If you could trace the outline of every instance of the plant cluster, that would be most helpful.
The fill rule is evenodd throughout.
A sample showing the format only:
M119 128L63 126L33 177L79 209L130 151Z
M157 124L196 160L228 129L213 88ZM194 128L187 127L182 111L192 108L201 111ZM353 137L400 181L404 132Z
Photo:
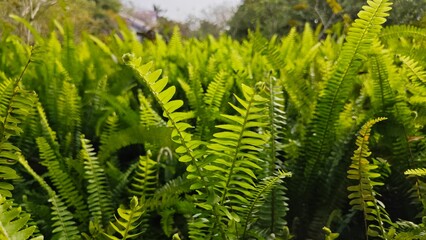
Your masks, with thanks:
M331 239L423 239L426 234L425 164L426 82L426 30L409 26L382 27L392 7L388 0L368 0L345 36L318 40L319 32L312 31L308 23L300 34L293 28L286 37L267 39L258 32L250 32L248 38L240 42L228 37L183 40L177 28L168 43L158 36L155 42L141 42L122 24L119 32L103 41L92 35L85 35L77 42L67 26L57 25L47 38L40 36L25 19L14 18L27 25L37 44L30 47L16 35L3 35L0 43L0 239Z

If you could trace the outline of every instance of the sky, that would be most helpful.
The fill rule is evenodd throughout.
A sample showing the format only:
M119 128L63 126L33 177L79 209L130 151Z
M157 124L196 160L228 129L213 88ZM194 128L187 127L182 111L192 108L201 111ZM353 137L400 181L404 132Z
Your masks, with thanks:
M163 11L163 16L176 21L183 21L187 20L191 16L202 17L203 13L203 9L205 11L214 6L226 4L230 6L238 6L243 0L122 0L124 3L129 2L138 8L152 10L154 4L160 7Z

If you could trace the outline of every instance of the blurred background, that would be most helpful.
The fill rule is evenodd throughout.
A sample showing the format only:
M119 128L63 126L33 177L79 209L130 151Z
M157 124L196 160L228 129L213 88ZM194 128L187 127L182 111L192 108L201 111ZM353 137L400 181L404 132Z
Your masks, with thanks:
M175 26L179 27L184 37L195 37L202 38L209 35L218 36L222 34L228 34L237 39L242 39L246 36L249 29L261 31L265 36L270 37L275 34L284 35L293 27L301 29L306 22L326 33L341 33L350 24L365 1L361 0L120 0L0 0L0 34L11 31L30 40L30 34L26 28L10 18L11 13L24 18L39 32L43 35L49 33L55 26L55 22L62 24L67 21L72 23L76 36L84 32L100 36L109 34L117 29L117 19L122 19L142 39L154 39L156 34L160 34L166 39L170 36ZM391 16L387 24L410 24L420 26L426 26L425 10L426 6L426 0L395 0Z

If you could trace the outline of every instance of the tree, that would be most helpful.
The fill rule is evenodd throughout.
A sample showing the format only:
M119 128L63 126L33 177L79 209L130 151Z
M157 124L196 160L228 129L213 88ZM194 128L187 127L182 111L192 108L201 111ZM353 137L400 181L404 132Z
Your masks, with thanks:
M114 20L121 6L119 0L29 0L0 0L0 26L4 33L11 31L27 40L27 42L31 42L31 36L27 29L10 18L10 14L16 15L24 19L28 22L43 36L51 32L54 27L54 20L63 25L67 22L71 23L77 36L83 31L95 34L108 34L114 27Z
M246 37L248 29L255 29L257 25L265 36L270 36L276 33L279 34L285 34L292 25L290 21L292 18L291 14L294 14L298 11L292 11L292 7L298 0L280 1L282 0L262 0L258 1L254 0L246 0L240 6L233 17L230 21L230 34L234 37L239 38Z
M365 2L364 0L244 0L230 21L230 29L229 33L236 38L242 38L246 36L249 29L254 30L258 26L259 30L268 38L274 34L282 35L287 33L291 27L303 27L305 22L309 22L314 26L320 24L326 29L330 28L335 24L341 22L349 23L351 19L355 19L358 12L361 7ZM395 0L392 12L387 24L416 24L425 16L426 6L426 0Z

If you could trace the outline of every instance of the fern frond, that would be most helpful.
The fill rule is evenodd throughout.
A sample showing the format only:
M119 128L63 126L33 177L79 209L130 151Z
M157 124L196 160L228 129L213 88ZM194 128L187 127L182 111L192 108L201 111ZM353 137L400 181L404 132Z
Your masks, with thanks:
M2 118L3 119L7 114L8 109L12 96L13 98L14 88L14 84L13 80L7 78L1 82L0 85L0 94L1 98L0 103L0 115ZM1 131L3 132L4 131L3 127L4 123L3 124L4 121L1 121L2 125ZM1 136L3 137L3 133Z
M51 146L53 146L56 151L59 151L59 145L57 141L57 139L56 132L51 128L49 123L44 109L41 103L39 102L37 105L37 110L39 118L39 120L41 128L41 132L44 137L48 142Z
M141 197L147 198L151 197L154 193L158 183L157 175L158 169L157 162L151 159L152 153L148 150L146 156L140 156L138 163L138 167L134 174L130 187L129 191L136 196Z
M260 164L262 160L259 157L259 153L269 137L268 133L262 134L257 132L256 128L265 126L265 103L267 100L256 93L255 90L245 85L242 85L242 91L244 100L235 95L240 106L236 106L230 103L231 107L239 114L235 115L227 115L223 114L222 117L230 123L216 126L222 130L214 134L214 138L208 146L208 153L216 157L211 163L204 166L204 169L208 171L211 179L214 183L214 188L219 199L220 210L222 214L227 215L228 221L238 221L239 215L249 204L248 200L253 194L252 190L256 190L254 180L257 178L254 172L261 169Z
M204 101L207 106L212 107L218 109L221 107L223 98L224 97L226 88L225 87L225 82L226 84L225 78L227 77L226 73L222 70L220 70L215 76L213 80L209 84L207 88L206 93L204 97Z
M283 59L288 59L290 54L294 54L294 52L293 50L296 44L297 31L295 27L292 27L287 35L283 40L281 43L281 48Z
M62 201L56 194L54 190L45 182L43 178L38 175L29 165L25 158L20 154L18 161L25 169L41 186L45 190L49 196L49 201L52 205L52 222L53 220L52 228L53 238L61 240L75 240L80 239L80 233L76 225L76 223L71 212L67 208L67 207Z
M261 154L261 158L266 160L260 165L263 169L262 173L258 176L267 177L272 176L278 169L280 172L284 165L282 161L284 149L285 140L286 113L284 110L284 100L283 93L276 79L270 76L265 92L269 100L267 104L269 116L267 120L267 125L263 128L270 133L270 139L268 140L264 150ZM285 218L288 208L286 200L289 199L285 196L287 188L282 185L280 185L270 191L272 192L265 197L265 202L261 207L257 215L258 219L256 223L257 228L266 230L268 234L274 233L278 237L282 237L282 231L286 223Z
M352 163L348 172L348 178L356 181L356 185L349 186L347 191L351 192L348 197L353 210L358 210L363 212L364 216L364 220L366 235L386 237L386 233L384 223L391 223L390 219L384 208L383 203L376 199L377 193L373 190L374 186L380 186L384 183L372 180L380 177L380 174L372 171L377 168L377 165L370 163L367 158L371 155L368 146L371 128L375 123L385 120L387 118L378 118L369 121L362 127L356 141L357 148L354 152L352 159ZM371 224L367 226L367 222L375 221L377 221L377 225Z
M279 168L282 163L279 159L282 153L284 144L286 120L286 113L284 110L284 99L283 92L280 87L277 81L274 77L270 77L267 89L266 90L266 94L269 99L268 104L268 125L264 127L270 132L271 139L270 137L266 150L269 161L269 172L265 175L269 175L275 172L275 168Z
M396 101L393 91L390 84L389 77L389 72L384 57L380 54L371 54L369 58L371 65L371 72L373 81L373 85L372 104L379 112L387 114L391 113L394 108ZM382 49L381 47L377 46L377 49Z
M209 232L210 229L212 224L214 224L208 219L212 219L210 217L203 214L196 214L192 216L188 222L188 229L189 239L194 240L212 239L207 237L210 233L211 235L213 233ZM217 234L216 232L215 235Z
M89 195L87 200L89 208L90 213L92 217L103 221L108 220L112 211L111 200L111 194L108 190L107 182L106 177L104 170L100 164L92 146L88 140L81 136L81 143L82 149L80 152L82 161L84 161L85 177L87 180L87 191Z
M215 74L213 80L209 84L206 91L205 95L203 97L203 102L200 107L197 108L197 116L199 116L197 119L195 133L196 137L203 140L207 140L212 138L212 135L215 131L215 121L219 116L222 105L225 98L225 94L228 88L226 84L229 84L229 77L224 70L221 70Z
M147 208L152 209L156 209L167 206L174 205L176 200L181 194L186 193L192 191L190 188L191 185L194 184L194 180L190 180L183 176L182 177L178 177L168 182L159 188L157 188L152 198L146 200L146 204Z
M198 107L198 100L194 90L192 88L186 81L182 79L178 79L178 82L184 93L188 101L188 105L193 109L197 109Z
M178 81L183 89L188 100L188 102L191 108L197 111L199 111L203 106L202 98L204 90L201 84L200 74L196 71L195 67L189 64L188 69L188 80L186 81L182 79L178 79Z
M133 196L130 202L130 208L128 209L124 208L124 206L120 206L117 210L119 217L115 216L116 222L110 222L110 224L116 232L120 234L121 238L116 237L105 233L104 234L108 239L117 240L121 239L123 240L135 238L140 236L140 233L134 233L134 231L138 226L141 222L141 218L145 212L144 199L139 199L135 196ZM140 239L142 238L137 238Z
M23 75L31 61L31 56L17 80L6 79L0 83L0 194L6 197L12 197L11 190L13 190L13 185L2 180L10 180L19 178L15 170L7 166L17 162L20 151L17 147L8 142L9 138L13 136L19 136L23 131L19 125L22 123L26 116L28 116L32 110L33 105L36 100L36 96L34 92L31 92L21 89L19 85Z
M6 89L11 87L6 87L5 92L1 95L2 99L0 103L1 108L0 111L0 138L6 140L10 138L10 136L18 136L21 134L22 130L18 125L24 120L26 116L30 114L33 105L36 100L36 96L34 92L31 92L15 88L15 90L9 89L9 97ZM9 85L14 83L13 82L9 82ZM3 87L5 86L0 86L0 88Z
M0 195L0 239L7 240L24 240L29 239L35 230L37 226L27 226L28 221L31 215L23 213L20 207L17 208L12 206L12 201L7 201L4 196ZM42 237L37 239L43 239Z
M49 177L58 191L60 196L66 201L69 207L75 207L76 211L78 217L83 221L88 215L87 208L82 195L78 190L74 184L70 175L67 170L61 164L63 161L55 152L44 137L40 137L36 139L36 142L40 152L40 157L46 167L47 166Z
M172 86L164 90L168 82L168 78L159 78L161 74L161 70L157 70L153 72L150 71L152 63L141 65L141 58L136 58L132 55L128 54L123 56L124 62L136 71L138 77L149 89L163 110L163 116L167 117L169 121L167 124L169 127L173 127L172 136L172 140L180 145L175 151L182 156L178 160L185 163L191 162L187 169L190 173L187 178L196 179L200 179L203 184L198 183L196 188L206 187L200 165L200 160L204 154L204 152L198 148L204 143L192 139L192 134L186 131L188 129L192 127L190 124L184 122L184 121L193 117L191 113L179 112L175 112L183 105L183 101L179 100L171 100L176 90L175 86Z
M108 163L107 161L107 168L106 172L111 171L111 169L114 173L118 173L116 179L116 183L114 184L115 186L112 191L113 199L121 199L123 195L123 193L127 191L128 189L128 185L131 180L131 176L139 166L139 162L132 163L126 170L125 172L121 172L113 161L109 161Z
M77 88L74 84L64 81L61 93L58 100L58 119L59 127L58 131L60 135L66 137L62 141L64 142L62 152L63 150L63 156L68 157L76 156L75 155L80 147L80 143L79 139L81 127L81 114L80 116L81 108L81 100Z
M56 195L52 195L49 201L52 205L52 221L55 221L52 225L53 229L52 231L55 239L64 240L74 240L80 239L78 227L74 226L77 224L73 220L73 214L67 210L66 206L60 198Z
M426 72L422 66L419 66L419 63L407 56L401 56L400 58L401 60L404 64L408 71L408 75L412 82L419 80L424 84L426 85Z
M335 127L340 113L344 107L354 83L359 69L362 63L360 57L368 53L374 38L378 35L391 7L391 3L386 0L370 0L358 14L358 17L350 28L331 77L327 82L318 99L312 119L308 127L309 130L306 136L306 152L294 170L295 177L291 179L295 185L296 193L293 197L296 202L293 210L301 213L303 221L311 222L316 206L304 207L302 203L297 202L297 199L303 198L313 202L318 197L315 190L318 184L327 178L330 169L322 169L322 166L329 166L328 160L335 138ZM320 228L315 230L319 232Z
M173 28L173 32L169 42L168 48L169 54L173 57L175 57L180 56L183 51L183 45L182 36L180 30L178 26L176 26Z
M405 175L416 176L426 176L426 168L418 168L416 169L409 169L404 172Z
M242 220L242 239L246 238L247 231L252 222L260 208L265 202L266 198L271 192L273 188L282 183L282 179L291 176L291 173L286 172L282 170L278 170L275 176L266 177L256 186L254 195L249 198L250 205L246 209L244 212L244 217Z
M119 127L119 119L118 115L114 112L108 116L107 117L105 123L103 127L102 132L100 135L100 141L101 145L100 147L100 151L104 150L101 148L103 148L107 145L109 138L110 140L111 135L117 132Z
M359 54L366 54L374 37L380 32L381 26L386 20L385 18L388 14L391 4L385 0L376 0L374 1L368 1L368 5L363 7L363 10L358 14L359 18L354 23L350 29L335 69L320 97L315 112L314 119L312 122L314 136L309 141L308 151L307 156L311 159L315 159L314 162L321 162L328 152L331 144L329 140L333 133L333 127L340 111L343 107L356 73L360 65ZM305 171L305 177L310 177L313 169L315 169L316 163L308 164Z
M138 97L140 104L140 124L141 124L146 127L155 126L164 126L166 125L163 119L153 110L151 105L142 93L140 90L138 93Z
M391 25L393 26L388 26L383 29L380 34L379 37L383 39L396 39L402 37L414 37L423 39L426 38L426 31L424 28L420 28L415 26L407 25Z
M104 142L99 153L99 162L105 162L114 153L120 149L130 145L137 144L143 144L148 143L152 144L156 146L164 146L171 147L172 143L169 137L171 132L169 128L158 126L152 126L148 128L142 125L137 125L131 127L120 130L110 134L107 138L104 138Z

